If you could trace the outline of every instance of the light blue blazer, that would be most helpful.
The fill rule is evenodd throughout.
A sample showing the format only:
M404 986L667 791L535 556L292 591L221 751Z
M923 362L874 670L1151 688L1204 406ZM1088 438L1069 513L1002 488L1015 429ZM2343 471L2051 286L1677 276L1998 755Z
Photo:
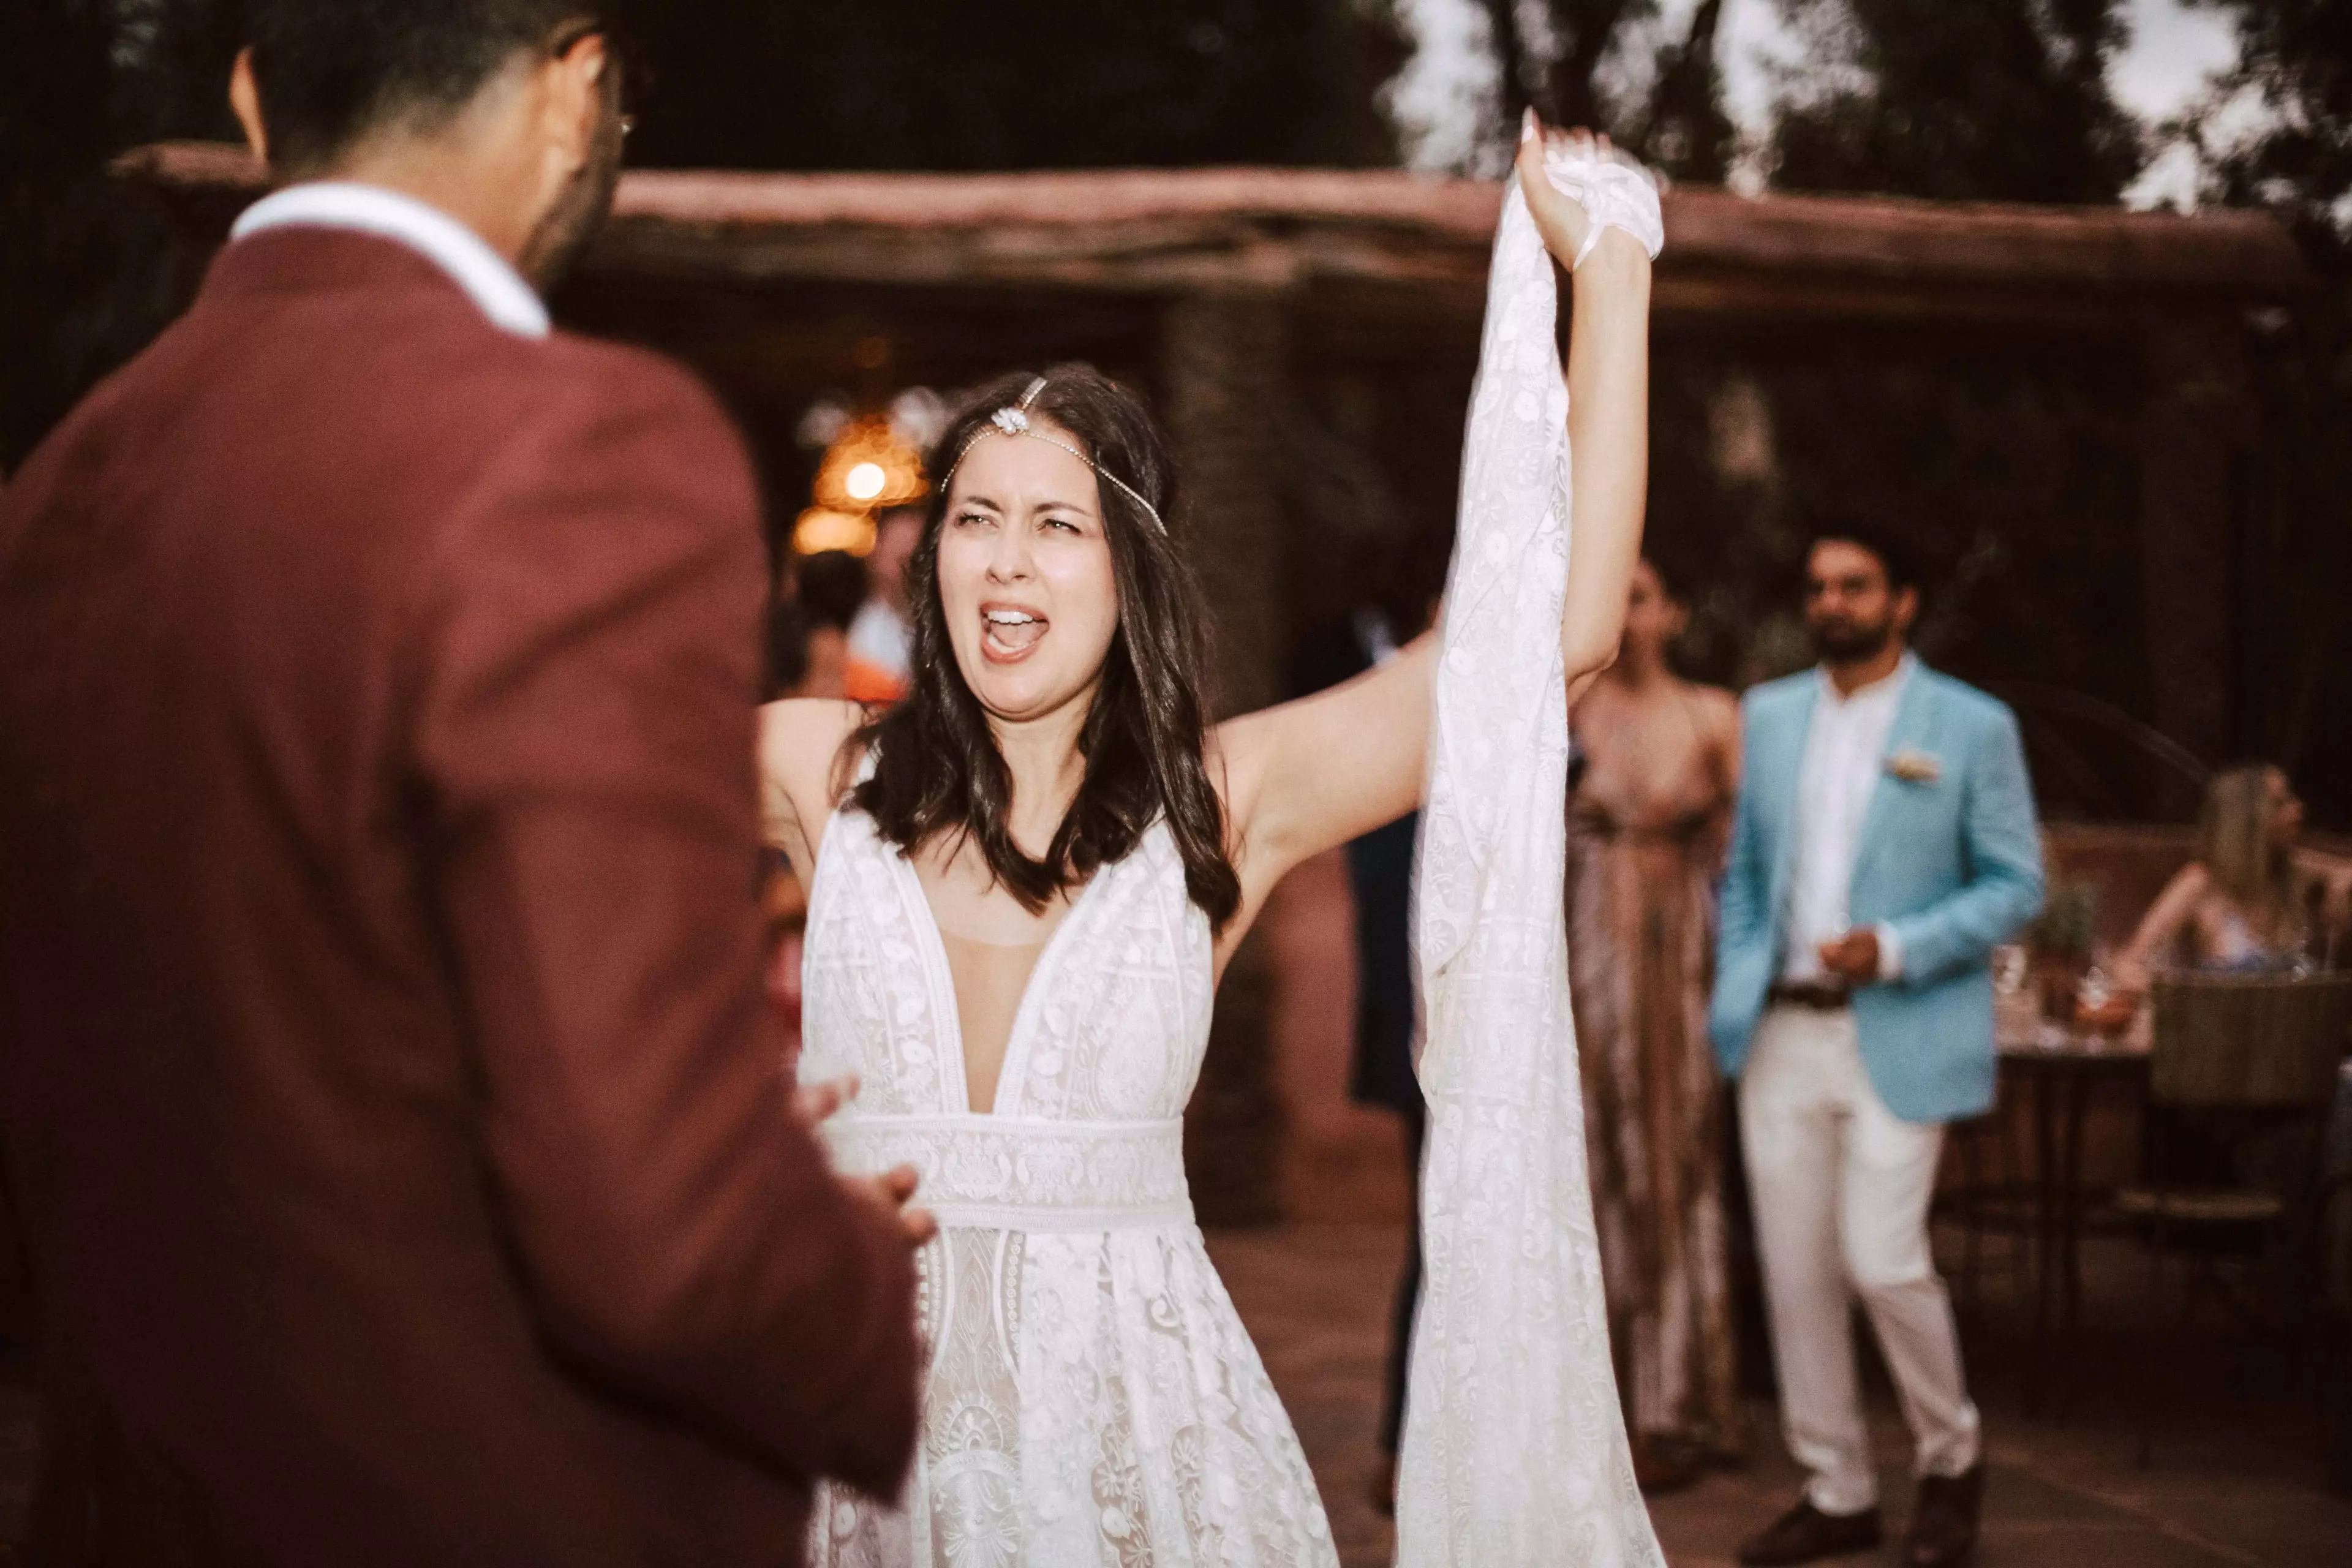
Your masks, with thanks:
M1853 875L1848 912L1853 925L1891 924L1901 944L1901 976L1861 988L1853 999L1862 1057L1875 1092L1895 1115L1914 1122L1940 1122L1981 1112L1992 1104L1996 1065L1989 953L2039 912L2044 888L2038 826L2016 721L2008 707L1983 692L1918 665L1900 698L1885 754L1931 759L1937 778L1903 778L1883 769L1868 805ZM1751 689L1743 700L1744 767L1720 900L1720 927L1709 1028L1723 1070L1735 1078L1745 1064L1770 983L1780 971L1795 844L1795 815L1808 731L1819 687L1811 670Z

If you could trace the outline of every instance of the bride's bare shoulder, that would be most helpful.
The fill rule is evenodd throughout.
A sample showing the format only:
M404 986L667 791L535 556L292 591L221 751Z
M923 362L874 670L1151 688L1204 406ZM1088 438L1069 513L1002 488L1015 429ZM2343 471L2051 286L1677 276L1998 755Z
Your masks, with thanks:
M1202 751L1204 766L1227 817L1230 830L1244 826L1255 799L1271 740L1267 710L1230 718L1208 728Z
M787 750L797 755L812 749L836 750L866 720L863 705L851 700L804 698L782 700L763 704L760 710L760 742L763 761L773 752Z
M763 782L790 795L797 805L813 806L840 792L836 779L843 763L845 745L866 720L866 709L855 701L816 699L787 699L764 704L760 710L759 762Z

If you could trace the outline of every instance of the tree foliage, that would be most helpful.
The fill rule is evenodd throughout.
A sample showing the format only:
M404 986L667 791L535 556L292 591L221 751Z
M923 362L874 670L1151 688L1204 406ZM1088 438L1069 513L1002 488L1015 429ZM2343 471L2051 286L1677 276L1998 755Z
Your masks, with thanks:
M2239 64L2217 83L2208 100L2173 130L2191 142L2211 175L2210 195L2233 205L2265 205L2287 217L2321 258L2352 244L2352 0L2201 0L2208 7L2230 14L2242 40ZM2219 110L2234 100L2249 99L2262 109L2254 133L2233 140L2216 128L2230 122Z
M793 168L959 170L1237 163L1360 165L1393 163L1396 151L1374 95L1402 61L1402 47L1384 10L1359 0L1158 0L1148 5L1106 5L1085 0L870 0L865 5L781 4L776 0L700 0L689 5L639 0L629 30L647 82L633 158L669 165Z
M869 0L847 6L808 0L617 0L639 124L632 161L675 166L960 170L1233 163L1361 165L1394 162L1394 146L1374 95L1403 58L1382 0L1160 0L1150 5L1100 5L1083 0ZM139 350L185 300L197 258L178 246L152 199L108 177L107 161L131 145L164 137L236 137L224 93L239 32L237 0L4 0L0 21L0 474L9 470L99 376Z
M2137 126L2106 89L2105 68L2126 37L2121 0L1785 0L1784 7L1807 41L1806 64L1787 80L1774 131L1775 184L1798 190L1888 193L1947 199L2102 204L2115 201L2143 163Z
M1613 56L1641 46L1634 28L1657 17L1657 0L1481 0L1497 67L1504 123L1515 128L1522 110L1531 104L1550 122L1601 130L1677 179L1721 182L1736 151L1737 132L1724 107L1716 46L1724 7L1721 0L1700 0L1683 32L1654 48L1644 90L1623 102L1607 89L1606 70Z

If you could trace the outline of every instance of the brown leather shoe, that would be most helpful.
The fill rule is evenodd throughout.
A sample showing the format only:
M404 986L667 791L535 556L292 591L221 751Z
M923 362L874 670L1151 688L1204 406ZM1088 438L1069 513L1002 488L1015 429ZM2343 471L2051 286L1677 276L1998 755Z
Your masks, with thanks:
M1818 1510L1804 1499L1763 1531L1739 1545L1737 1561L1748 1568L1789 1568L1831 1557L1873 1550L1883 1542L1880 1511L1874 1507L1853 1514L1832 1515Z
M1696 1453L1687 1446L1654 1434L1638 1434L1632 1440L1632 1461L1638 1489L1648 1495L1661 1495L1690 1487L1699 1479L1703 1471Z
M1906 1568L1959 1568L1970 1559L1977 1539L1985 1477L1982 1460L1957 1477L1923 1476L1906 1537L1903 1558Z

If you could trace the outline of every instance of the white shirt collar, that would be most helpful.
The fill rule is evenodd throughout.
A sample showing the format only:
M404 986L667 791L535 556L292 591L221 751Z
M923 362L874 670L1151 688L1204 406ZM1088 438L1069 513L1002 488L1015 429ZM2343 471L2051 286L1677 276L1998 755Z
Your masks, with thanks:
M347 182L315 182L290 185L252 205L229 231L232 242L268 229L296 226L333 227L372 234L406 245L439 266L472 300L493 324L518 335L544 338L551 329L545 304L509 264L467 226L424 202L382 187Z
M1841 708L1885 700L1891 702L1907 683L1917 664L1916 655L1907 648L1900 658L1895 669L1878 680L1856 689L1850 694L1841 692L1825 666L1817 666L1815 672L1821 695Z

